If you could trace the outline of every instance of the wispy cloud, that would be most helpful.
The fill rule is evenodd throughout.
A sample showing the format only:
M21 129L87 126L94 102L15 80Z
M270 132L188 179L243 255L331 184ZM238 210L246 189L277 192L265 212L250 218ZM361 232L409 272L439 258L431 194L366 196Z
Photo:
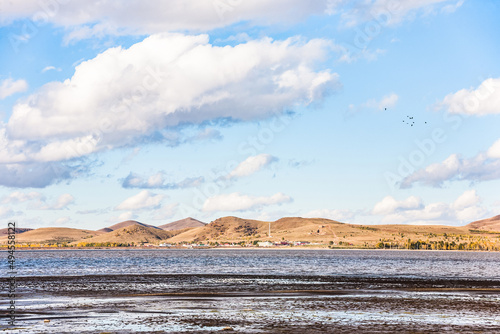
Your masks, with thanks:
M25 80L21 79L15 80L11 78L8 78L1 81L0 82L0 100L4 99L8 97L17 93L24 92L28 89L28 84Z
M165 197L164 195L151 193L147 190L143 190L137 194L128 198L118 205L116 206L115 210L133 210L154 209L160 207L161 203Z
M204 178L200 176L201 177L196 177L186 178L181 181L175 182L167 182L165 178L166 174L161 171L157 173L148 177L144 177L132 172L123 180L122 185L123 188L130 188L153 189L181 189L198 186L204 182Z
M435 109L443 109L450 113L473 115L500 114L500 78L490 78L485 80L476 88L462 89L454 93L449 94L440 102L435 105Z
M500 138L486 152L482 152L471 158L464 158L457 154L453 154L441 162L432 164L409 175L402 180L400 186L402 188L409 188L418 183L435 187L441 187L445 182L456 181L465 181L478 182L497 179L500 179Z
M62 70L59 68L57 68L53 66L45 66L47 67L43 68L41 72L44 73L48 71L52 71L53 70L59 72Z
M390 94L384 96L379 100L371 99L364 103L362 106L368 108L374 108L380 110L385 110L386 108L390 108L394 107L397 103L399 99L398 95L394 93L390 93Z
M60 210L67 209L69 205L74 204L75 200L71 194L62 194L55 200L48 204L47 198L42 194L38 192L29 192L15 191L3 197L1 203L9 204L13 204L28 203L28 207L31 209L44 210Z
M263 196L259 197L246 195L234 192L234 193L218 195L208 198L203 205L203 211L215 212L216 211L247 211L271 205L277 205L291 202L292 198L282 193L277 193L268 197Z
M59 1L56 6L50 9L50 16L46 13L36 0L6 2L2 4L2 21L11 21L23 19L30 19L37 14L44 13L46 20L55 25L65 27L67 32L66 41L70 42L90 38L101 38L111 35L138 35L153 34L168 31L189 31L193 32L206 31L230 25L242 21L248 22L255 25L284 24L297 22L310 15L330 12L337 1L327 0L319 0L311 2L299 0L280 0L268 1L264 0L242 1L170 0L166 2L160 1L151 1L129 0L126 6L118 6L111 2L95 0L88 0L84 3L77 1Z
M478 195L475 190L467 190L459 196L454 202L450 203L436 202L437 203L424 204L420 198L413 196L407 198L403 200L397 200L390 196L386 197L375 205L372 211L373 215L383 216L381 223L388 223L423 224L436 224L459 225L483 218L491 213L479 204L483 201Z
M234 179L251 175L270 165L270 164L279 160L277 158L269 154L262 154L258 155L249 157L236 166L226 177L228 179Z

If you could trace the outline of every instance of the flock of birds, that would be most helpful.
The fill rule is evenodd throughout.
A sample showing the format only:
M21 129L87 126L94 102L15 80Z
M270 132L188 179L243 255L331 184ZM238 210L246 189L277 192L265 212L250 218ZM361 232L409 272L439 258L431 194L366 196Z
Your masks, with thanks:
M413 127L415 124L414 117L412 116L407 115L407 119L403 119L402 122ZM427 121L425 121L424 124L427 124ZM386 110L387 110L387 108L383 108Z
M403 119L402 122L413 127L415 123L415 121L413 121L414 117L412 116L407 116L407 120ZM423 122L426 124L427 124L427 121Z

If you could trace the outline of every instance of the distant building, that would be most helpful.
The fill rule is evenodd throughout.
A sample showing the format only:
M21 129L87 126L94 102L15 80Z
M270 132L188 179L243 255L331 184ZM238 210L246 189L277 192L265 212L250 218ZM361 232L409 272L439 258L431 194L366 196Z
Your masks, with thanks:
M273 243L268 241L263 241L265 242L258 242L258 246L261 247L270 247L274 245Z
M295 246L307 245L311 244L308 242L297 241L293 243Z

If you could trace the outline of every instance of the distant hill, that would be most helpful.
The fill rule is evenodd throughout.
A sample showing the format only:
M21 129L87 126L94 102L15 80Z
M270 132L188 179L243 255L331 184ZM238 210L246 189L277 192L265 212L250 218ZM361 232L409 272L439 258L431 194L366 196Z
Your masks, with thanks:
M185 228L202 227L206 225L206 223L204 223L196 219L189 217L184 219L183 219L172 222L167 224L161 225L158 227L160 228L167 231L185 229Z
M16 227L15 232L16 234L20 234L25 232L33 230L34 229L28 228L22 228ZM4 228L0 229L0 236L7 235L8 235L9 228Z
M104 232L109 232L117 230L121 228L134 225L138 225L146 227L152 227L150 228L161 229L155 226L142 223L139 222L134 220L128 220L113 225L108 227L103 228L97 231Z
M474 222L464 226L387 224L383 225L367 225L349 224L329 219L317 218L285 217L271 222L239 218L232 216L219 218L207 224L192 218L188 218L158 227L133 221L126 221L98 231L93 231L69 228L41 228L24 232L16 235L16 242L20 244L40 244L69 243L76 245L81 242L89 244L96 243L138 244L145 243L158 244L162 242L171 243L192 242L218 244L245 242L250 243L261 241L282 242L291 241L332 246L373 247L381 247L390 248L394 245L405 249L410 243L414 248L418 245L434 249L500 249L500 241L497 236L500 231L500 215L490 218ZM0 236L0 243L6 244L7 235Z
M40 228L24 232L18 235L16 233L16 243L64 243L64 242L68 243L97 235L102 234L102 232L71 228L49 227L47 228ZM7 239L6 235L0 238L0 243L5 243Z
M217 219L204 226L187 230L171 238L169 242L193 241L202 242L236 242L250 240L273 241L273 242L282 240L316 242L333 242L337 244L341 242L349 244L361 245L365 243L374 244L382 240L403 243L408 239L417 240L432 240L430 233L438 235L448 234L463 235L468 234L469 230L463 227L432 225L366 225L348 224L328 219L316 218L286 217L272 222L244 219L230 216ZM271 229L271 236L269 236L269 225Z
M204 226L189 230L178 235L171 239L171 241L180 241L195 240L199 241L208 240L214 240L218 238L222 238L228 241L242 240L250 238L260 238L263 240L280 240L284 238L288 240L305 240L314 239L320 235L332 234L331 232L332 226L350 226L330 219L308 218L283 218L273 222L269 222L245 219L230 216L217 219ZM268 238L269 228L269 224L271 224L271 239Z
M465 226L468 228L471 229L490 231L500 231L500 215L498 215L493 217L473 222Z
M165 231L156 227L148 226L144 224L132 224L127 226L126 226L104 234L83 240L83 242L90 243L123 243L128 244L151 243L155 244L162 240L169 239L177 233Z

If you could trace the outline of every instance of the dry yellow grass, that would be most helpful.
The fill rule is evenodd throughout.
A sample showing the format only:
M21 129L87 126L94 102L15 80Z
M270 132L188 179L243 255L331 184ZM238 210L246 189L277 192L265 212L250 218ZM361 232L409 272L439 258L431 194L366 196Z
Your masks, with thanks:
M196 219L189 217L184 219L183 219L159 226L158 227L164 230L170 231L173 230L178 230L186 228L201 227L205 226L206 224Z
M283 240L292 241L303 241L320 243L351 244L355 246L368 246L372 247L379 242L384 242L390 244L405 244L408 240L428 242L445 240L458 242L467 242L473 239L483 238L492 242L500 242L497 235L488 232L480 233L470 231L469 227L465 226L460 227L433 225L366 225L346 224L327 219L315 218L316 219L295 217L280 219L274 222L268 222L243 219L235 217L222 217L203 227L195 228L179 234L169 239L168 242L189 242L194 241L207 243L212 242L235 242L260 240L274 242ZM271 224L271 237L269 237L269 224Z
M16 243L22 244L31 243L44 243L48 244L59 243L67 243L82 239L91 237L102 234L102 232L87 230L71 228L51 227L46 228L40 228L22 233L20 234L16 234ZM0 243L5 244L7 239L6 235L5 237L0 238Z
M473 222L465 226L471 229L485 230L488 231L500 231L500 215L497 215L497 216L490 218Z
M21 244L36 243L50 244L61 243L71 243L76 246L79 242L92 243L100 243L133 244L148 243L157 244L164 241L171 243L188 242L199 242L203 243L218 242L252 242L256 240L265 241L304 241L314 243L351 245L357 247L373 247L378 243L382 242L388 245L405 245L409 239L414 242L418 241L428 244L441 241L458 244L463 243L481 243L487 247L500 248L500 232L495 232L499 216L476 222L460 227L432 225L365 225L347 224L328 219L291 217L284 218L271 222L244 219L230 216L217 219L209 224L199 227L170 231L166 231L143 224L135 224L123 227L110 232L105 232L66 228L41 228L16 235L16 241ZM0 243L6 243L7 236L0 238ZM269 223L271 227L271 236L269 236Z
M91 243L113 243L132 244L149 243L156 244L163 240L169 239L170 238L181 231L166 231L156 228L136 224L136 225L125 226L116 230L83 240L80 240L80 242ZM78 244L79 242L77 241L72 244Z

